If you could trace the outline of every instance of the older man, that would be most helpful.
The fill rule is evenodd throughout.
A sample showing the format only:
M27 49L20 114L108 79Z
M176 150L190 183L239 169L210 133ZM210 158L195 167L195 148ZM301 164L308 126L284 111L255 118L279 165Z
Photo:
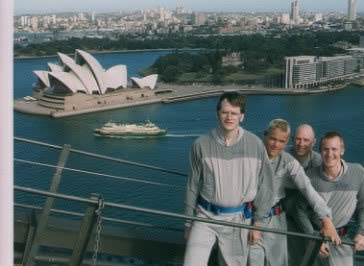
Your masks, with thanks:
M311 125L307 124L301 124L297 128L293 138L293 145L289 152L298 160L305 171L306 171L321 164L321 155L317 152L313 150L314 145L316 144L315 133ZM286 197L284 200L284 205L287 215L287 223L288 231L301 232L309 231L312 226L307 216L301 210L297 209L297 202L302 200L302 194L296 189L286 189ZM306 243L304 239L300 237L288 236L288 248L290 265L296 265L300 263L305 253L305 249L302 248Z
M340 240L331 221L331 212L324 201L314 189L299 162L290 155L284 149L289 139L290 129L288 122L282 119L276 119L271 121L264 135L264 142L274 173L274 181L277 192L273 201L274 206L271 210L270 214L266 219L266 227L281 230L287 230L286 221L286 216L281 204L281 200L285 198L285 188L294 188L301 192L310 204L322 223L321 233L326 236L330 237L336 244L340 244ZM281 266L288 265L287 247L286 236L272 233L264 233L257 245L250 246L249 265L253 266L262 265L277 265Z
M306 170L314 167L321 164L321 157L319 153L312 150L316 142L314 130L310 125L306 124L301 124L297 129L293 138L293 147L290 153L301 163L302 167Z
M346 266L354 265L353 256L353 252L357 251L364 250L364 169L360 164L356 164L345 162L342 158L345 149L344 144L344 140L338 132L332 131L325 134L320 141L320 151L322 158L322 165L318 166L307 171L309 177L313 186L316 190L325 200L328 206L332 209L333 217L333 222L343 240L349 240L349 231L354 229L347 225L354 214L359 229L354 233L353 243L354 242L353 248L347 245L334 246L330 243L324 243L320 250L320 258L315 265ZM320 225L316 219L312 219L314 225Z

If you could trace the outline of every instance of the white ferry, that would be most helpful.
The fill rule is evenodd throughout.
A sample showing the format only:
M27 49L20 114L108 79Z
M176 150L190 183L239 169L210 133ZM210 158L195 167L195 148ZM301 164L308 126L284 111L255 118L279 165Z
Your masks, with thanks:
M106 123L103 127L95 129L94 132L95 133L99 135L108 136L161 136L165 135L167 131L165 129L161 129L153 123L148 120L146 123L142 124L117 124L111 121Z

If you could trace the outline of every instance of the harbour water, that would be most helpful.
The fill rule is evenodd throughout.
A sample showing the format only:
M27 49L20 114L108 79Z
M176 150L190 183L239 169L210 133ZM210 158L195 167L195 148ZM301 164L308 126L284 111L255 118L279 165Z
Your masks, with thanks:
M14 136L57 145L69 144L72 148L94 153L169 169L187 174L189 148L196 138L216 126L216 97L169 104L155 104L56 119L44 116L35 116L19 113L14 113ZM293 129L302 123L309 123L314 127L318 138L326 131L337 130L342 133L346 145L345 160L364 164L364 135L362 131L364 127L364 89L356 86L350 86L340 91L315 95L274 95L248 95L246 113L242 126L261 137L269 121L275 118L288 119ZM59 189L60 193L87 197L92 193L99 193L108 201L161 210L182 213L185 181L185 177L156 171L148 170L113 162L102 161L72 154L67 162L66 167L101 173L106 176L97 176L79 172L65 171ZM110 120L117 122L144 122L148 119L169 131L166 136L155 138L104 138L95 136L92 131ZM14 99L30 95L36 78L31 71L38 70L46 70L46 63L57 61L53 58L25 59L14 60ZM138 76L138 70L152 64L158 57L169 52L142 52L99 54L95 56L105 69L117 64L127 64L128 76ZM15 185L26 186L48 190L55 169L44 166L38 166L14 160ZM26 160L45 164L56 165L59 157L59 151L15 141L15 159ZM15 202L29 202L40 205L44 198L15 192ZM136 213L124 213L128 219L143 222L157 222L155 217L142 216ZM166 219L162 224L182 228L183 222L171 219ZM78 207L56 201L56 206L65 206L76 211ZM105 215L125 218L110 212ZM122 179L126 177L139 182Z

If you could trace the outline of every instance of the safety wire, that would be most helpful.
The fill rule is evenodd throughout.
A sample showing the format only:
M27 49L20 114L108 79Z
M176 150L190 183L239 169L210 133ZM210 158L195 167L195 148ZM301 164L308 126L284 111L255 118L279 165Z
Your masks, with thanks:
M98 201L98 208L95 212L96 216L97 214L97 219L96 226L97 224L96 231L95 242L94 249L94 253L92 259L92 266L96 266L97 260L97 254L99 249L101 232L102 230L102 218L101 213L104 207L104 201L102 197L100 197Z

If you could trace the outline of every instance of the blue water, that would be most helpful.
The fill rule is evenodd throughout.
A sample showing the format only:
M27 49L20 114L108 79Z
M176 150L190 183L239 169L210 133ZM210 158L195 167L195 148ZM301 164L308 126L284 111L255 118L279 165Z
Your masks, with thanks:
M216 126L215 108L217 97L212 98L167 104L154 104L110 111L56 119L42 116L33 116L14 112L14 128L15 136L44 142L57 145L69 144L73 148L108 156L147 164L181 172L187 173L189 148L196 137ZM260 136L271 119L280 118L288 120L293 128L302 123L308 123L314 126L318 137L328 130L339 130L345 139L346 151L344 157L347 161L363 163L364 125L364 89L352 85L341 91L316 95L288 96L271 96L267 95L247 96L247 110L242 126ZM99 193L108 201L129 204L135 206L182 213L185 178L177 175L142 169L114 162L103 161L79 155L71 154L66 166L73 168L116 176L119 178L104 176L94 176L87 173L64 172L58 192L73 195L87 197L92 193ZM165 137L141 139L127 138L109 138L95 137L93 130L111 119L115 121L142 122L149 119L169 131ZM95 56L105 69L117 64L126 64L128 68L128 76L138 76L138 70L152 64L158 57L169 52L136 52L132 53L122 53L100 54ZM47 62L56 62L57 58L15 60L14 69L15 80L14 99L31 94L31 86L37 79L31 71L47 69ZM15 161L15 184L48 190L55 169L43 166L37 166ZM15 141L15 158L56 165L59 157L60 151ZM117 213L107 210L106 215L143 222L152 222L182 228L182 221L170 219L157 220L153 217L129 212ZM15 202L33 202L39 205L45 200L41 197L15 192ZM55 206L66 206L74 210L84 212L84 206L78 206L57 200ZM160 183L164 185L148 184L123 180L123 177Z

